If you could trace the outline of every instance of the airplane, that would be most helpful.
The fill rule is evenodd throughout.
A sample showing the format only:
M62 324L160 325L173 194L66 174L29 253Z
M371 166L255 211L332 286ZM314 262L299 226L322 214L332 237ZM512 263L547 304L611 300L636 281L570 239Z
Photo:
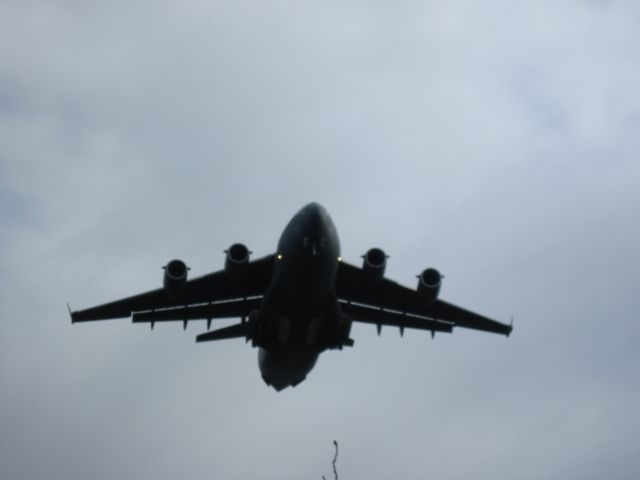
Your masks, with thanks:
M512 327L438 299L443 276L437 269L427 268L419 276L416 290L410 289L386 278L384 274L388 256L381 248L372 248L364 254L361 269L342 260L336 228L325 208L317 203L310 203L297 212L284 229L275 253L251 261L249 248L240 242L228 247L223 269L191 280L187 279L189 269L182 260L171 260L164 268L163 287L147 292L80 311L69 311L72 323L126 317L131 316L134 323L149 323L152 329L156 321L182 321L185 329L189 320L207 320L207 332L196 336L197 342L236 338L243 338L258 349L258 364L264 382L278 391L303 381L314 366L320 353L326 350L354 346L354 341L350 337L352 322L376 324L379 336L382 326L399 327L401 336L406 328L430 331L432 336L437 332L451 333L454 327L465 327L509 336ZM240 323L210 331L212 318L241 318Z

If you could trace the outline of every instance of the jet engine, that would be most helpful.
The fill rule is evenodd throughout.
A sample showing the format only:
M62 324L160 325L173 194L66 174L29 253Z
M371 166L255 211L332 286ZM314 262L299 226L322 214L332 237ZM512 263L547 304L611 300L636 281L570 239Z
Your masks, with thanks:
M183 289L186 283L188 271L189 269L183 261L175 259L167 263L167 264L164 268L164 276L163 283L166 293L172 296L178 295Z
M381 281L385 272L387 256L383 250L379 248L371 248L363 257L363 265L362 270L365 281L371 285L373 285Z
M249 258L251 253L245 245L240 243L235 243L229 247L229 249L225 251L226 256L224 269L226 274L234 281L235 281L242 277L249 263Z
M442 277L439 271L434 268L428 268L421 273L418 277L419 278L417 290L423 302L428 305L433 303L436 299L440 290Z

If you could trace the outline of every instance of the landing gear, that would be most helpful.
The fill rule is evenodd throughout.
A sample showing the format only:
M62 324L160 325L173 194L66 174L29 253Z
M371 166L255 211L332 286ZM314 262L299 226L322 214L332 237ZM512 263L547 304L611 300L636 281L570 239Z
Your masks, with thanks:
M248 318L248 323L246 341L251 340L252 347L258 347L268 349L277 348L279 344L275 335L275 326L273 322L266 322L260 315L259 311L256 310L251 312Z
M352 347L354 345L354 341L349 337L352 323L352 320L350 316L341 313L339 314L337 323L333 325L328 333L327 344L328 342L327 348L332 349L337 349L341 350L344 346Z

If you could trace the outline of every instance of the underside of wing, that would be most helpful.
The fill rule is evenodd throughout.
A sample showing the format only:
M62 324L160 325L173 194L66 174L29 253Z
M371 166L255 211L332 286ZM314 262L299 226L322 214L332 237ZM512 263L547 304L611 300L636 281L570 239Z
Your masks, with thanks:
M504 324L441 300L437 300L427 308L429 316L439 319L450 321L457 326L509 336L512 330L512 325Z
M451 328L457 326L507 335L511 333L512 327L440 300L425 302L418 292L385 278L375 283L367 282L361 268L340 261L336 282L336 294L343 304L343 312L348 313L355 308L349 304L356 303L358 309L356 314L351 314L354 320L376 324L439 331L451 331ZM440 326L446 330L424 327L428 325ZM370 310L362 310L365 306Z
M379 326L386 325L400 328L401 332L406 328L426 330L433 332L442 332L451 333L454 325L451 323L413 314L351 303L341 302L341 307L342 311L350 316L355 321L374 324Z
M147 313L149 322L154 315L159 316L154 320L185 320L184 315L205 315L197 318L223 318L229 316L244 316L244 312L254 303L246 301L250 297L259 297L263 295L269 283L273 268L274 256L270 255L249 263L242 277L234 280L222 270L186 282L178 293L171 294L162 288L136 295L88 309L77 311L71 313L72 322L79 322L128 317L136 312L151 312L160 310L165 313ZM228 301L239 300L234 304L211 306L215 302ZM138 321L147 321L144 316L138 316Z
M261 296L235 300L214 302L189 306L173 307L132 313L132 321L135 323L151 323L169 321L207 320L240 317L245 318L253 311L259 309L262 300Z

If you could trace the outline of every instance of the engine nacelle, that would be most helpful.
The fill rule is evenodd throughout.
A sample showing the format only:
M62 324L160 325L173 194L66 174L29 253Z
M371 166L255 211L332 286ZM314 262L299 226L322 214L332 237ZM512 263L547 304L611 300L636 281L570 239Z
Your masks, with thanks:
M188 271L189 269L183 261L177 259L171 260L164 268L164 276L163 283L165 291L171 296L176 296L183 290L187 280Z
M371 248L363 257L363 265L362 269L365 282L371 285L373 285L381 281L384 275L387 256L383 250L379 248Z
M428 305L433 303L437 299L441 285L441 281L442 277L439 271L434 268L428 268L421 273L418 277L419 280L417 290L419 295L424 303Z
M240 243L235 243L229 247L229 249L225 251L226 255L224 270L226 274L235 282L243 276L248 266L251 253L245 245Z

